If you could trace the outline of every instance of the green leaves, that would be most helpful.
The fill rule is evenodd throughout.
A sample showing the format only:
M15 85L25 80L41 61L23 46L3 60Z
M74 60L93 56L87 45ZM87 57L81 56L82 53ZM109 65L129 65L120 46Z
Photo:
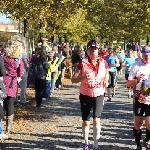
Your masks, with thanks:
M54 33L55 35L62 34L62 35L67 34L70 40L73 40L77 42L86 41L90 38L98 38L102 41L106 39L110 41L124 38L125 39L142 38L140 37L148 36L150 29L149 30L150 14L150 4L149 0L111 0L77 0L79 1L71 0L33 0L35 1L27 0L6 0L4 1L0 0L0 10L5 13L8 13L12 15L11 17L17 20L23 21L24 18L27 18L29 23L29 30L33 31L40 32L38 26L40 18L43 20L43 26L41 30L44 34L51 35ZM52 27L55 25L55 28Z

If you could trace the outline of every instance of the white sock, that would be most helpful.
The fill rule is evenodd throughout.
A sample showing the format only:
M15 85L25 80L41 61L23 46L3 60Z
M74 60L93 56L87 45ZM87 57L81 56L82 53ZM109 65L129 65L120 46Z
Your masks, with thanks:
M131 91L128 92L129 94L130 97L132 93L131 92Z
M88 146L88 141L89 131L89 126L85 127L87 128L83 127L82 128L83 136L85 141L85 145L86 143Z
M94 144L94 148L97 147L98 149L98 141L100 137L101 128L101 124L100 126L93 126L93 134Z

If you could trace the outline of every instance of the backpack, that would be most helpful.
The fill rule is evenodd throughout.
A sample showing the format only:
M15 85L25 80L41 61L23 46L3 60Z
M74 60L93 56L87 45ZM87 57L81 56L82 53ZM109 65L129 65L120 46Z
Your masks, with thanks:
M44 58L42 57L43 58L39 57L40 58L35 57L33 63L33 75L35 79L40 79L44 77L45 75L46 77L46 71L45 73L44 64L43 66L44 62Z

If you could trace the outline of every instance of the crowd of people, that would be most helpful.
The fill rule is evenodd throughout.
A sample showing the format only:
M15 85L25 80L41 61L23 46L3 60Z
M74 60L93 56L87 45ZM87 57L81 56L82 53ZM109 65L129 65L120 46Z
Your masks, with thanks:
M104 97L108 97L108 102L112 102L112 97L115 97L115 94L117 86L117 78L118 74L122 75L124 72L124 77L127 82L128 93L127 97L134 100L133 101L134 125L133 132L137 146L137 150L143 150L140 142L142 133L141 127L143 123L142 117L145 113L146 137L144 141L146 150L150 150L150 142L149 144L150 136L150 115L149 111L150 103L150 69L150 46L146 46L141 49L139 47L135 49L128 49L127 53L123 50L117 47L109 47L105 46L102 48L101 46L96 40L92 39L87 43L87 47L84 49L77 47L72 51L68 43L60 47L59 45L54 44L51 50L46 50L46 49L43 43L39 43L36 48L30 56L27 55L24 44L20 42L14 41L5 51L1 46L0 49L1 53L0 60L0 132L0 138L8 139L8 135L4 134L3 123L3 104L6 112L6 131L10 133L13 129L14 107L14 101L25 104L29 102L26 95L26 88L34 85L35 91L35 97L36 107L39 108L43 107L43 100L51 100L51 95L57 90L63 87L63 81L67 72L70 79L74 83L80 83L79 97L80 101L82 120L83 120L82 127L83 136L85 141L83 150L89 150L90 148L88 142L90 123L90 113L93 108L93 137L94 141L93 150L98 150L98 141L100 137L101 128L100 119L103 110L104 102ZM20 88L20 92L18 95L18 88ZM122 70L125 66L125 71Z

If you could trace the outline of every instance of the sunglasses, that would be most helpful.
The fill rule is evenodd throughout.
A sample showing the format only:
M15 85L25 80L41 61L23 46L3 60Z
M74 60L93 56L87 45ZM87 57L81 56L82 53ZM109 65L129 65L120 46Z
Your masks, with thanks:
M150 53L150 49L142 49L142 53Z

